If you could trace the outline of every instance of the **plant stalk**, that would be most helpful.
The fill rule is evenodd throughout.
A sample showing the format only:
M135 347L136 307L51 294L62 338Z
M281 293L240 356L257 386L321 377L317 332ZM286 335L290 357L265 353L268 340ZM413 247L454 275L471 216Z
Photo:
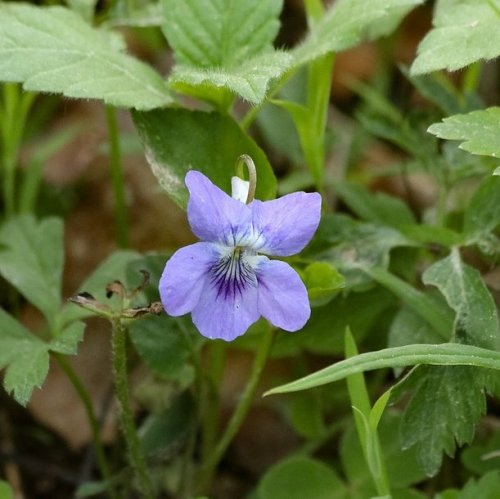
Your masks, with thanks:
M134 471L137 481L137 486L142 499L154 499L155 495L153 486L147 470L145 458L140 447L140 443L135 426L130 400L128 384L126 349L126 345L127 331L121 319L117 317L112 320L112 360L115 389L119 407L120 422L125 439L130 463Z
M223 434L211 455L204 464L201 473L199 483L200 493L206 492L210 486L216 469L223 456L245 419L251 406L262 372L267 360L273 341L274 336L272 331L268 331L263 334L260 342L257 348L256 355L247 383L236 408Z

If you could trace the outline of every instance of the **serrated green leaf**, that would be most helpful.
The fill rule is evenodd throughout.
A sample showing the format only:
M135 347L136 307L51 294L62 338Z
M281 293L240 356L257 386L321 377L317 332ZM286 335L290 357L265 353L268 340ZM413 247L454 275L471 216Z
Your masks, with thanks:
M500 223L500 178L497 176L491 176L484 179L474 194L464 213L464 233L473 240L476 236L493 231Z
M62 332L59 338L49 343L44 341L30 333L24 326L0 308L0 369L6 369L4 379L4 386L7 392L12 394L16 401L25 406L30 398L33 389L41 387L47 375L49 366L49 350L67 354L75 354L77 343L81 340L83 332L83 323L74 323Z
M108 104L146 110L167 105L172 101L165 82L151 67L122 52L112 35L91 27L77 14L68 9L60 7L40 7L19 3L1 3L0 8L0 81L22 82L25 90L61 93L67 97L101 99Z
M364 39L388 34L404 16L423 0L371 0L367 2L363 0L338 0L312 28L306 38L297 48L292 51L296 65L304 64L316 59L328 53L342 51L357 45Z
M480 275L477 270L463 263L457 249L453 249L448 257L435 263L424 272L422 279L425 284L436 286L445 297L448 303L456 312L454 331L456 341L483 347L497 349L500 344L500 331L497 310L493 299Z
M440 138L445 139L462 141L459 147L464 150L474 154L490 156L500 159L500 146L498 138L500 134L500 107L492 107L482 110L473 111L467 114L459 114L446 118L440 123L436 123L430 126L428 131ZM499 34L500 32L500 19L499 21Z
M56 218L50 218L37 222L33 216L20 216L8 220L0 229L0 273L30 302L44 314L49 323L52 323L60 306L61 280L63 261L63 225L61 220Z
M160 316L147 316L132 323L129 329L131 339L140 356L148 367L157 375L164 378L174 378L181 373L183 368L190 353L187 345L174 319L165 314Z
M280 462L269 469L262 479L258 487L258 499L302 499L306 498L313 499L347 499L349 495L345 486L332 468L318 460L300 456L287 459Z
M178 63L194 66L207 67L220 67L237 65L263 52L272 48L272 43L279 29L279 16L282 6L282 0L262 0L257 3L245 1L221 0L185 0L181 2L174 0L162 0L165 20L163 30L173 50Z
M70 324L60 333L58 337L51 341L50 345L50 349L55 352L61 353L67 355L72 355L76 354L78 345L83 339L85 327L85 322L77 321Z
M236 67L222 68L216 67L210 68L181 65L176 66L169 80L169 84L173 89L210 101L217 101L225 98L216 93L213 97L204 87L226 90L237 94L246 100L254 104L259 104L265 97L270 81L282 75L291 65L292 57L284 51L273 51L258 55L244 61Z
M452 456L455 450L455 441L460 445L470 442L473 438L475 425L486 410L485 391L484 387L487 381L488 372L469 366L421 366L415 374L419 380L414 394L405 412L401 429L401 439L404 448L416 446L417 458L423 470L431 477L440 469L443 451Z
M0 308L0 369L6 368L4 380L4 387L8 393L12 393L15 399L22 405L26 405L33 389L42 385L48 371L49 362L48 345L32 334L23 326Z
M165 20L163 31L173 50L177 64L169 82L174 88L208 100L224 100L224 95L218 97L209 91L211 87L236 93L253 104L263 101L270 80L280 76L291 65L291 56L283 52L273 50L272 43L279 29L278 17L282 7L282 0L264 0L257 3L241 1L237 2L230 0L162 0Z
M169 109L144 113L134 112L134 121L140 133L146 152L146 156L153 172L162 186L177 204L184 208L187 203L188 193L183 181L188 170L193 169L203 172L216 184L226 192L230 192L230 179L235 173L235 162L241 154L249 154L255 163L257 171L257 184L256 197L260 199L268 199L275 196L276 182L272 169L264 153L251 138L246 135L232 118L215 112L209 113L179 109Z
M375 369L404 367L422 364L452 366L472 366L500 370L500 352L462 344L447 343L435 345L409 345L360 354L344 360L302 378L267 391L265 395L300 391L330 383L340 380L351 374Z
M438 0L433 18L433 28L425 37L418 47L418 55L411 68L411 74L420 74L442 69L453 71L464 67L476 61L492 59L500 55L500 3L496 0Z

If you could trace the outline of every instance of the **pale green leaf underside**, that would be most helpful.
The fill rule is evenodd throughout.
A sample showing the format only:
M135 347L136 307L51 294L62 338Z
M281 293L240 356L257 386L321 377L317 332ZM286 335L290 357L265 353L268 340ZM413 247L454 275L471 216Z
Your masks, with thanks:
M440 138L451 140L458 140L462 142L459 147L464 150L474 154L491 156L496 158L500 158L500 107L491 107L486 109L474 111L467 114L462 114L456 115L443 119L443 122L434 124L429 127L428 131Z
M351 48L358 44L364 39L387 34L389 30L395 27L395 21L399 20L417 5L421 4L422 0L357 0L337 0L333 5L311 30L307 37L297 48L292 51L296 65L304 64L332 52L337 52Z
M162 0L165 21L163 31L175 53L176 62L180 65L209 68L226 68L235 67L272 48L272 43L279 29L278 17L282 7L282 0L261 0L257 2L226 0Z
M378 369L404 367L422 364L439 365L466 365L500 370L500 352L462 344L446 343L448 344L429 345L417 344L385 349L377 351L365 353L346 359L298 380L269 390L265 395L298 391L320 386L340 380L351 374Z
M420 377L417 388L406 410L401 427L401 440L404 448L415 446L418 462L427 475L431 476L438 472L441 465L443 451L452 456L457 443L461 445L469 442L473 439L475 425L486 409L485 387L488 371L479 370L469 366L423 366L420 370L412 374Z
M456 311L455 334L457 341L487 348L498 348L500 344L500 333L496 306L478 271L462 262L458 250L454 249L448 257L437 262L427 269L423 275L423 282L428 285L435 285L445 297L450 306Z
M236 66L228 68L213 67L209 68L181 65L176 66L168 82L175 89L179 88L179 84L184 84L196 86L208 85L213 87L224 88L240 96L253 104L257 104L264 99L271 79L280 77L290 66L292 61L290 54L280 51L272 51L257 56L247 60Z
M151 67L121 52L115 39L108 33L92 28L76 13L61 7L37 7L25 4L0 4L0 81L21 82L26 90L60 93L68 97L78 98L101 99L108 104L144 110L164 106L172 102L166 83Z
M199 90L185 87L202 87L207 86L227 90L240 96L251 103L257 104L264 99L270 80L281 76L291 64L291 56L284 52L273 50L272 43L279 29L278 17L282 7L282 0L265 0L257 2L237 2L230 0L163 0L165 22L163 30L173 50L177 64L170 79L170 84L177 90L199 96L204 94Z
M500 55L500 2L496 0L441 0L437 5L433 21L434 27L425 37L418 47L418 55L411 68L411 74L422 74L441 69L456 70L480 60L490 60Z

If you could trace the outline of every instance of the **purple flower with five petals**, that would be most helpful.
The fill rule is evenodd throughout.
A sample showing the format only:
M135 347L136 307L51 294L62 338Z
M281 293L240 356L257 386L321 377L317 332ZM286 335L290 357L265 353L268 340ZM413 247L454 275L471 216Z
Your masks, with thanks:
M278 327L288 331L297 331L305 325L311 314L306 288L297 273L286 262L270 259L264 255L289 256L301 251L310 240L316 230L320 220L321 198L319 194L299 192L287 195L275 200L263 202L258 200L245 204L248 183L233 177L233 198L226 194L200 172L188 171L185 180L190 196L187 209L189 223L193 232L201 241L180 249L168 260L161 278L159 287L162 303L168 315L179 316L191 312L193 321L201 334L209 338L230 341L246 332L249 326L262 316Z

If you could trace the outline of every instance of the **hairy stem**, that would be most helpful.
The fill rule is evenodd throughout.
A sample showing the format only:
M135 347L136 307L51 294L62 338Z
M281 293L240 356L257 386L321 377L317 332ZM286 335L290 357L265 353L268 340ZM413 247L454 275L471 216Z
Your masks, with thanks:
M126 344L127 332L122 321L119 317L112 320L113 329L112 334L112 360L115 389L119 407L120 422L126 443L130 463L134 471L136 477L138 489L143 499L155 499L154 489L147 471L145 458L141 450L139 440L135 426L130 401L127 371Z

